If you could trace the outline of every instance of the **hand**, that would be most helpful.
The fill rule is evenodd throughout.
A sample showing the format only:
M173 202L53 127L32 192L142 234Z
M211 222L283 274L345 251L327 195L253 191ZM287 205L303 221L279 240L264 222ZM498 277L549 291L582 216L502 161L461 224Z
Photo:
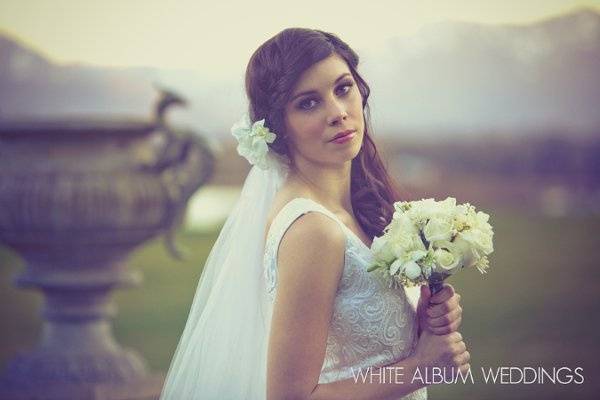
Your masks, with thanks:
M425 330L419 338L414 354L419 368L444 367L450 370L445 372L449 374L457 374L459 369L464 374L470 369L470 354L467 350L466 346L460 333L456 331L445 335L435 335L430 332Z
M460 301L460 295L456 293L451 285L444 283L441 291L432 296L429 288L426 284L421 287L421 295L417 309L419 324L419 334L425 330L429 330L432 334L443 335L457 331L462 321L462 308L459 303Z

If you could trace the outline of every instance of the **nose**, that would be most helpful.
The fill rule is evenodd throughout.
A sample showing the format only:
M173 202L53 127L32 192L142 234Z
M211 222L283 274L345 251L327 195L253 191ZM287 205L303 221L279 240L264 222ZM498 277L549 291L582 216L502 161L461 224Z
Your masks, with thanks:
M334 126L347 119L348 116L345 105L337 99L334 99L329 102L330 103L327 112L327 121L328 125Z

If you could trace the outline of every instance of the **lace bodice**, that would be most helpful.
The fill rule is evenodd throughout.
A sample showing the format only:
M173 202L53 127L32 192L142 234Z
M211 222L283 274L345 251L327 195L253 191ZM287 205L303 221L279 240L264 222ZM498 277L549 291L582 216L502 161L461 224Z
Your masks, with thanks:
M325 383L357 377L360 370L367 372L367 367L378 367L390 364L407 357L413 351L417 338L417 325L414 304L414 292L408 293L400 288L390 288L380 275L367 272L366 270L372 258L371 250L334 214L321 205L309 199L295 198L285 205L273 220L266 238L264 261L266 286L269 299L273 301L277 288L277 253L280 241L288 228L297 218L308 212L321 212L338 223L346 235L345 259L342 274L334 301L334 307L327 340L326 353L318 383ZM427 398L426 388L422 388L402 398L404 399L422 400Z

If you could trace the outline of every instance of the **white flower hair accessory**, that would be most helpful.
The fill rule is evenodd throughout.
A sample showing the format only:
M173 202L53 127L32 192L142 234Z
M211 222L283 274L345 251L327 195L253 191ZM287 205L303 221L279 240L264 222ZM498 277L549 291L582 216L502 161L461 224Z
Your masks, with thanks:
M277 136L264 125L265 119L257 121L252 124L248 114L245 114L241 119L232 126L231 131L232 135L238 140L237 152L242 156L248 160L250 164L255 165L264 170L269 169L268 154L269 149L267 143L273 143Z

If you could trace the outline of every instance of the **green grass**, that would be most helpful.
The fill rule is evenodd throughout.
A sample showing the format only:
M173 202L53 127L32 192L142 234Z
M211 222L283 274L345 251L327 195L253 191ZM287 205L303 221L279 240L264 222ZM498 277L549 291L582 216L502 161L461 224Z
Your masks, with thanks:
M595 250L599 249L600 217L549 218L512 211L503 210L490 213L495 230L495 252L492 256L490 273L482 277L476 270L462 272L450 281L462 295L464 321L461 330L472 355L475 383L429 387L430 399L515 399L594 398L599 389L596 377L600 374L596 341L600 323L598 308L600 282ZM191 251L186 262L176 262L168 256L161 241L153 241L132 254L129 265L144 273L144 283L138 288L119 291L114 296L120 311L114 323L114 331L119 343L142 352L152 369L166 371L184 325L204 260L217 234L200 235L181 232L178 236L177 242ZM22 266L21 261L6 249L0 249L0 368L17 350L30 348L36 342L40 327L38 312L42 297L36 292L15 289L9 281ZM506 385L484 384L479 368L501 366L583 367L584 384Z

